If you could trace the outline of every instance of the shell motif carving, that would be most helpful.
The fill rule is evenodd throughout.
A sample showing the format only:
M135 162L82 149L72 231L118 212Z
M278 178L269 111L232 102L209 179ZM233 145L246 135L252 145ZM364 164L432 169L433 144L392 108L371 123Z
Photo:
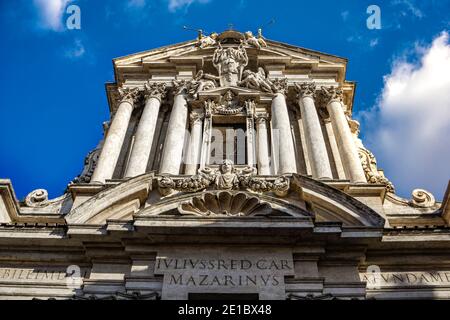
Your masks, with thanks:
M272 210L270 205L261 201L260 199L254 196L250 196L242 192L235 193L231 193L227 191L223 191L216 194L214 193L205 193L200 196L193 197L189 202L181 203L178 207L178 211L183 215L210 216L261 216L269 214Z
M412 193L412 199L410 200L410 204L414 206L424 208L433 207L435 204L435 199L433 195L429 192L423 189L414 189Z
M25 204L30 207L37 207L45 205L48 203L48 194L47 190L43 189L37 189L28 194L25 200Z

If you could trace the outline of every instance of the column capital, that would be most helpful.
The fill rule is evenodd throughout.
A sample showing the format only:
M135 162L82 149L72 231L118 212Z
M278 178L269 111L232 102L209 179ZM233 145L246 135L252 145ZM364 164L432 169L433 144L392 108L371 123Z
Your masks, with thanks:
M316 86L314 82L309 82L311 83L305 82L303 83L294 83L297 94L297 98L299 99L305 97L310 97L314 99L316 94Z
M153 82L147 81L144 86L144 98L146 101L151 98L155 98L159 100L160 102L165 98L166 94L166 83L160 82Z
M271 81L272 83L272 87L275 94L279 93L284 95L285 96L287 95L288 89L288 83L287 78L276 78Z
M191 127L192 127L196 124L201 124L205 116L203 113L194 111L190 113L189 118Z
M118 88L119 98L119 103L126 102L130 103L133 107L135 104L139 99L141 95L140 96L140 91L138 87L132 88L126 88L122 86Z
M255 112L256 104L254 100L255 99L247 99L244 103L246 111L246 115L249 117L251 117L253 116Z
M189 85L189 81L185 80L186 79L183 79L179 80L173 80L172 83L172 91L174 96L183 94L187 94L188 89Z
M255 117L255 121L256 119L257 124L264 124L268 121L269 117L270 116L266 113L262 114L257 114Z
M343 101L343 90L339 87L328 87L322 86L320 90L320 97L323 102L324 102L324 106L325 106L332 102L338 102L342 103Z

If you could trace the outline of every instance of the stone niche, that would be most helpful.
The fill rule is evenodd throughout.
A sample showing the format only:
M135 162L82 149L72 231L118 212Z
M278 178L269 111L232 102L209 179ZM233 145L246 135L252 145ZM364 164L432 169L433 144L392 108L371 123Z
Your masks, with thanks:
M291 250L276 248L254 248L250 247L242 248L222 247L217 249L211 248L185 248L165 248L158 251L155 266L155 275L163 275L162 299L189 299L190 295L213 294L257 295L262 300L285 300L285 276L294 275L294 268Z

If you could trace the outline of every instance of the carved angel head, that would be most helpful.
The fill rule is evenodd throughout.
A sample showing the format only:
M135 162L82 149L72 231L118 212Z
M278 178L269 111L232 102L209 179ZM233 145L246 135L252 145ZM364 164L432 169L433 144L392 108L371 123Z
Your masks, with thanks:
M234 168L234 164L232 160L227 159L225 160L224 160L220 166L220 172L223 174L232 173Z

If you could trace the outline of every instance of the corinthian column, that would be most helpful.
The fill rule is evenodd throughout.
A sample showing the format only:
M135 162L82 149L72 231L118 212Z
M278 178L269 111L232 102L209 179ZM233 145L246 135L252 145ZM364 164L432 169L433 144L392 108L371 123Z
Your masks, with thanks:
M165 95L165 83L147 83L145 86L145 106L141 116L135 137L135 140L125 175L125 177L133 177L145 173L147 166L151 150L161 102Z
M337 143L346 174L352 183L367 183L366 179L351 131L343 108L342 99L342 90L335 88L328 88L322 87L322 93L325 98L328 113L329 113L334 133L335 133Z
M93 183L105 183L105 180L112 178L120 153L124 140L134 106L139 94L139 88L127 89L121 89L120 87L119 92L121 96L121 102L113 118L111 125L108 130L98 161L98 163L93 174L91 181Z
M278 174L295 173L297 172L296 167L296 161L292 135L288 111L286 103L285 93L287 89L287 85L286 81L283 82L279 80L274 83L278 91L272 101L271 111L272 113L272 123L275 134L278 138L274 143L274 147L278 149L279 157L279 161Z
M186 165L185 174L190 175L194 175L197 173L197 169L200 163L200 156L202 141L202 127L204 115L200 113L196 112L192 112L190 115L190 119L191 133L188 151L187 154L187 161Z
M316 88L314 84L307 84L305 83L300 85L296 84L296 87L299 93L298 96L298 101L300 108L303 126L305 133L305 137L309 160L311 165L312 174L313 178L320 179L332 179L332 175L331 168L320 123L314 101L314 97Z
M179 174L182 157L188 113L188 107L184 84L180 87L178 83L174 83L174 87L176 92L167 130L167 134L164 145L163 155L161 161L160 174L171 174L175 175Z
M257 118L257 141L258 173L260 175L271 175L270 168L269 149L269 145L267 129L267 116L263 115L259 115Z

